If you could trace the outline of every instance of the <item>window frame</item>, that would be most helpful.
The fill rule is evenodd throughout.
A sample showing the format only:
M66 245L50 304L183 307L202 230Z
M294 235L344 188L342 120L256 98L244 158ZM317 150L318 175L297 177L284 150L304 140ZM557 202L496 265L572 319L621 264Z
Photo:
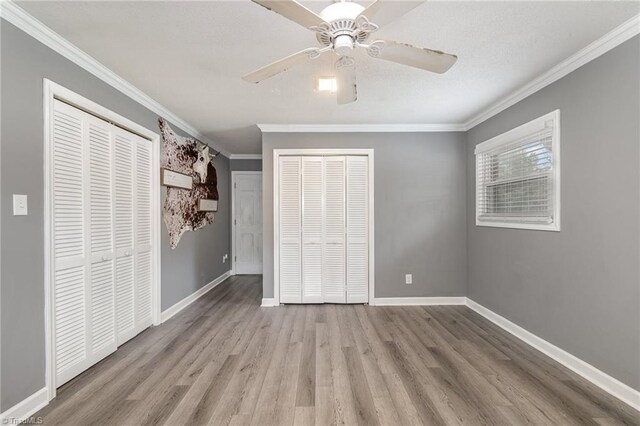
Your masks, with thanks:
M476 145L474 152L475 160L475 208L476 226L549 231L560 231L561 206L560 199L561 186L560 175L561 162L560 147L560 110L557 109L522 125ZM551 147L552 159L551 185L553 208L553 220L549 223L536 223L525 221L527 216L506 216L506 220L482 220L478 203L478 197L479 191L484 189L484 185L480 184L478 163L480 155L508 144L516 140L545 129L549 124L553 127Z

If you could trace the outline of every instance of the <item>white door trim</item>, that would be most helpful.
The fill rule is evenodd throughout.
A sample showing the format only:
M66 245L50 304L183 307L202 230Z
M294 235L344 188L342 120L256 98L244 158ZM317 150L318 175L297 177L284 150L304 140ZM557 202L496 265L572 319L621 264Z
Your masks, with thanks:
M44 131L44 178L45 182L44 247L45 273L44 279L45 301L45 341L46 349L45 380L48 402L56 396L55 352L55 345L54 322L52 300L53 291L52 262L53 256L52 235L53 229L51 221L52 217L51 188L52 190L51 168L52 154L50 147L52 134L54 99L59 99L89 113L126 129L151 141L153 146L152 170L159 171L160 145L160 138L159 134L107 109L80 95L47 79L43 79ZM155 172L152 177L152 204L154 211L152 215L152 227L153 231L152 248L153 252L152 307L153 325L160 325L160 292L161 274L160 261L161 201L159 173Z
M236 275L235 267L236 249L235 240L236 236L235 215L235 198L236 180L238 176L247 175L258 175L262 176L263 171L231 171L231 195L231 224L232 228L231 257L231 275Z
M368 300L370 305L374 305L375 291L375 251L374 247L375 239L374 233L375 229L374 222L374 149L273 149L273 235L274 243L273 247L274 267L274 291L273 306L277 306L280 302L279 263L279 248L280 244L279 231L279 160L281 156L351 156L355 155L368 157L368 167L369 173L368 180L369 214L368 244L369 256L369 291Z

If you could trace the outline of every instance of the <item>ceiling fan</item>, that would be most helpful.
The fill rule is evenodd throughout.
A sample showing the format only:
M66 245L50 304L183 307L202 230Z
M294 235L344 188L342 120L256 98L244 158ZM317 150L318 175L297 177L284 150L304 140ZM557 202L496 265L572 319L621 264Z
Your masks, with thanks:
M456 56L439 51L416 47L408 44L385 40L376 40L370 43L366 43L371 34L383 26L420 5L423 1L376 0L366 8L358 3L346 0L340 0L326 7L319 15L294 0L251 0L254 2L282 16L315 32L321 47L307 48L243 76L246 81L256 83L274 76L295 66L315 59L327 52L333 51L338 57L335 64L337 87L337 104L347 104L357 100L357 91L354 52L355 48L364 48L371 57L398 63L437 73L443 73L450 69L457 60Z

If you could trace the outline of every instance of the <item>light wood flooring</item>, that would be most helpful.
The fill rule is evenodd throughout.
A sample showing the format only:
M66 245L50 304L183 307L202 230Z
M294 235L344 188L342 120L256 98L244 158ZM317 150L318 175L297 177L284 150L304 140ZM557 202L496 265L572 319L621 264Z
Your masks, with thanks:
M293 425L323 425L514 424L640 424L640 414L463 306L397 307L371 307L364 305L316 305L261 308L261 278L257 276L235 277L226 281L160 327L150 328L95 366L60 388L56 399L34 416L43 416L45 425L135 424L154 425Z

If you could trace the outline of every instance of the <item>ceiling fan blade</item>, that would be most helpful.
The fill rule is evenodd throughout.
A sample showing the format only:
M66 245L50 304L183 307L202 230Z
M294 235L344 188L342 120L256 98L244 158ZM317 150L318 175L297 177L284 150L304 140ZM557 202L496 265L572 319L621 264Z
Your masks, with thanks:
M335 63L336 73L337 99L337 103L341 105L351 103L357 101L357 91L356 76L355 63L353 59L348 57L342 57Z
M377 40L371 43L367 49L368 54L373 57L414 67L437 73L444 73L454 65L457 60L457 56L449 54L439 51L416 47L408 44L384 40Z
M265 66L259 69L247 74L242 77L245 81L252 83L258 83L285 71L301 63L317 58L322 52L317 48L310 48L303 50Z
M425 2L423 1L408 1L386 0L376 0L363 11L360 13L359 17L364 16L371 22L379 27L381 27L389 23Z
M288 19L306 28L317 26L325 22L320 16L294 0L251 0L255 3L259 4L267 9L279 14Z

